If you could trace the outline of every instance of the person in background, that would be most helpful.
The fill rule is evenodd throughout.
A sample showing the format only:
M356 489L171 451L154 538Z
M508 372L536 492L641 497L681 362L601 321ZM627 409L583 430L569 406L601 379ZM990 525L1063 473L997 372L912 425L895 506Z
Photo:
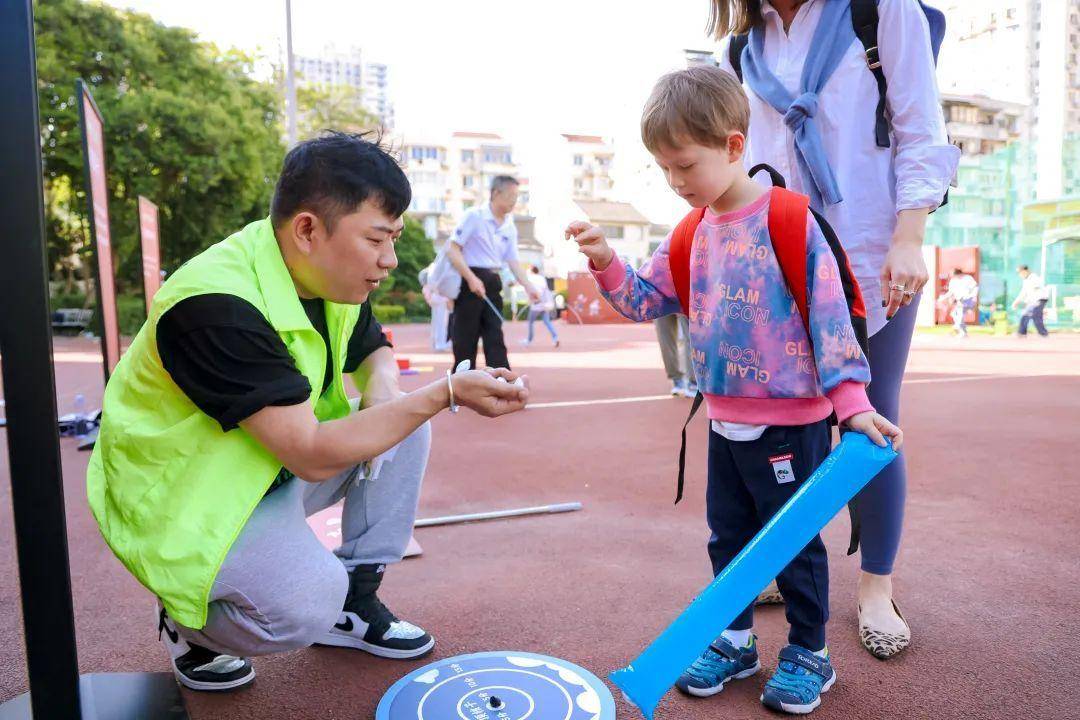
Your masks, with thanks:
M671 384L671 395L692 398L696 396L698 389L693 373L693 366L690 354L691 347L688 321L685 315L675 314L657 318L653 321L666 374Z
M432 281L435 263L433 263L419 273L418 277L424 298L431 309L431 347L437 351L445 351L452 347L448 335L449 316L451 312L453 301L441 293Z
M941 299L942 304L951 304L950 315L954 322L954 333L962 337L968 337L965 314L977 305L979 287L975 278L956 267L948 284L947 290Z
M429 284L424 284L422 290L425 300L431 309L431 344L433 349L437 351L445 351L451 349L452 345L448 339L448 329L450 310L453 302L439 293Z
M495 368L510 368L503 333L501 312L503 307L501 269L507 265L515 277L525 288L531 302L537 302L539 298L526 280L526 274L518 259L517 234L513 213L519 194L519 182L510 176L497 176L492 180L490 202L467 212L447 244L447 256L462 279L455 309L453 340L455 366L468 359L475 368L478 343L482 337L486 365Z
M522 345L531 345L534 335L534 324L537 319L541 319L551 336L555 347L559 347L560 343L557 332L551 321L551 314L555 308L553 293L548 286L546 278L542 275L538 267L534 265L530 267L527 279L531 286L539 295L539 301L531 304L528 315L528 327L527 338L522 341Z
M1049 300L1049 291L1040 275L1031 272L1028 265L1021 265L1018 269L1018 273L1023 282L1021 292L1012 305L1013 308L1024 306L1018 331L1018 337L1026 337L1029 323L1033 322L1039 335L1045 338L1049 334L1045 326L1043 318L1044 309Z

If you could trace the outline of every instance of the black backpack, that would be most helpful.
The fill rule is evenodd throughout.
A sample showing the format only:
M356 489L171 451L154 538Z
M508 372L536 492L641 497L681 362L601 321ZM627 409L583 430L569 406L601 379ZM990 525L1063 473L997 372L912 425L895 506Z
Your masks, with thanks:
M867 65L874 76L877 84L879 99L876 107L875 138L877 146L884 148L890 147L889 128L886 112L886 98L887 82L877 53L879 18L877 0L851 0L851 15L854 32L864 48ZM928 6L920 0L919 4L929 24L931 48L935 63L936 63L945 32L946 23L944 14L935 8ZM741 83L742 81L741 55L749 40L748 33L732 35L728 50L728 59Z

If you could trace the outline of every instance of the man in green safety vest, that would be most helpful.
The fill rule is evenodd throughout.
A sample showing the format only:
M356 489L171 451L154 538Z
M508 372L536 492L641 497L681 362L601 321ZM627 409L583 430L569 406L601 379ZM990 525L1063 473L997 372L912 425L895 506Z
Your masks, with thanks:
M412 195L404 172L379 144L359 135L332 133L297 145L286 157L267 218L251 224L193 258L176 271L156 294L147 320L114 372L105 392L100 433L88 470L88 499L105 540L131 573L159 599L159 631L179 682L195 690L225 690L251 683L255 674L248 657L321 644L357 648L382 657L415 658L430 652L435 640L422 629L395 616L376 596L386 566L401 559L410 538L429 450L431 416L460 404L490 418L523 409L528 395L523 378L502 369L453 373L407 395L399 389L397 361L366 299L398 264L394 246ZM304 518L344 499L340 548L327 552ZM350 402L343 381L349 373L362 397Z

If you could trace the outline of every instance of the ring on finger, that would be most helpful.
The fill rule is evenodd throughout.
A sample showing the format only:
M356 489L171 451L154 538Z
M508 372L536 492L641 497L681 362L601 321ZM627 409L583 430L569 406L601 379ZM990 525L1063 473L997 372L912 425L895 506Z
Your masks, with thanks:
M891 291L904 291L905 287L904 285L900 284L896 284L894 283L889 286Z

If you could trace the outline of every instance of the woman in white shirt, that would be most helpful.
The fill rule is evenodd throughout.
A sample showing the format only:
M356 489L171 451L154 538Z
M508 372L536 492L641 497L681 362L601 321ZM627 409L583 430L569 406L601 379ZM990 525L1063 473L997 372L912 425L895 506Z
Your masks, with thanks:
M847 0L713 0L709 31L722 41L720 67L735 72L729 47L733 34L749 33L747 48L736 54L751 107L747 160L750 167L765 162L780 171L792 189L809 195L840 237L861 287L867 306L871 372L870 398L876 409L893 422L899 421L899 390L913 331L917 296L929 278L921 251L927 215L941 204L956 169L960 151L948 143L935 77L935 66L927 18L918 0L878 0L877 58L887 83L885 125L877 119L878 82L869 66L867 51L854 32ZM895 655L910 644L911 631L892 598L891 575L900 540L906 487L905 463L902 455L868 485L856 500L861 527L862 564L858 593L860 636L865 647L880 659ZM815 72L825 81L813 86Z

